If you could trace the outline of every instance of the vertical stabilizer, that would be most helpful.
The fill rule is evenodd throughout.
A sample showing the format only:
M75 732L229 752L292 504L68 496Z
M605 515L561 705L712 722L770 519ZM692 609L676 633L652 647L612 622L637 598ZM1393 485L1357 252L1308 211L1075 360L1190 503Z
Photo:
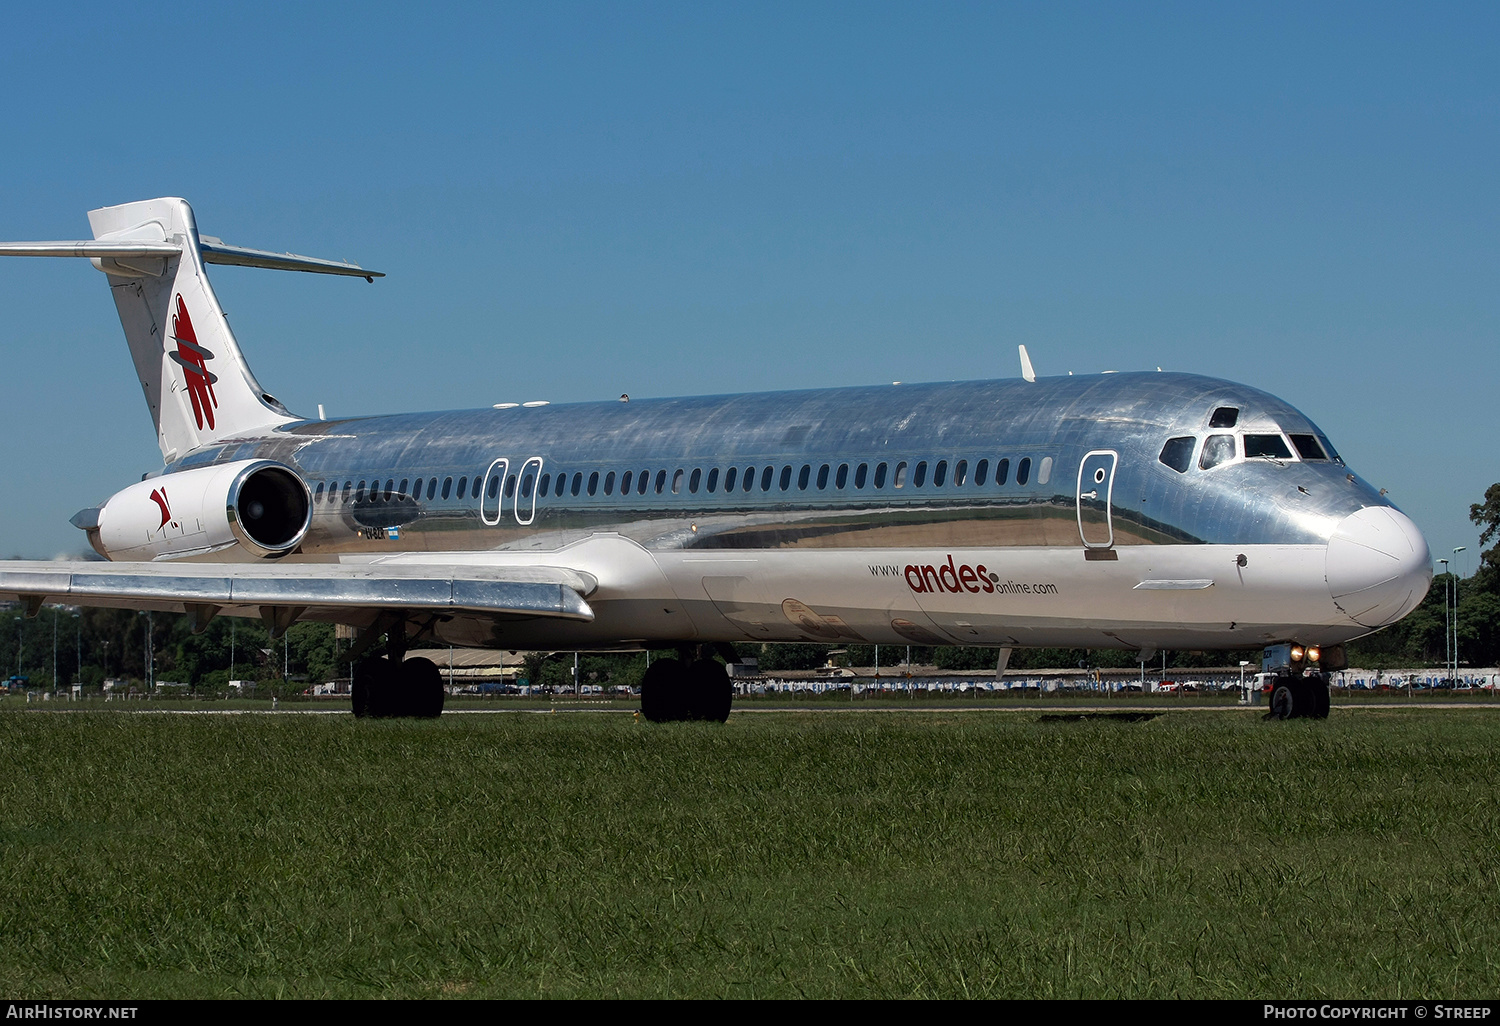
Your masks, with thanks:
M120 243L166 243L178 252L165 256L94 257L93 264L106 273L141 385L153 417L163 457L168 463L191 450L226 438L259 434L297 419L260 387L242 354L207 277L193 210L180 198L159 198L89 211L89 218L96 241Z

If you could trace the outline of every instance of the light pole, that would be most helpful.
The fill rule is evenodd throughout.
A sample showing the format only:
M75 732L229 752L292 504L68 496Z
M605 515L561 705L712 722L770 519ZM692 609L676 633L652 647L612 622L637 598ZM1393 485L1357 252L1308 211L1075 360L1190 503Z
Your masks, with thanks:
M53 696L55 701L58 690L57 665L57 629L59 613L58 608L53 606L54 614L52 675L53 687Z
M71 614L75 621L75 678L80 687L79 694L81 698L82 677L81 654L81 615L78 611Z
M1456 688L1457 684L1458 644L1457 632L1458 628L1457 611L1458 589L1458 581L1455 576L1453 588L1452 652L1452 670L1450 678ZM1466 546L1460 546L1453 549L1455 558L1458 553L1466 551ZM1456 558L1454 564L1456 567Z
M1445 591L1444 595L1445 607L1445 668L1450 659L1450 636L1451 620L1449 614L1449 586L1451 580L1448 576L1449 559L1440 559L1436 562L1442 565L1445 578Z
M22 673L23 639L22 634L23 623L21 616L16 616L15 621L17 626L18 652L18 659L16 675L20 677Z

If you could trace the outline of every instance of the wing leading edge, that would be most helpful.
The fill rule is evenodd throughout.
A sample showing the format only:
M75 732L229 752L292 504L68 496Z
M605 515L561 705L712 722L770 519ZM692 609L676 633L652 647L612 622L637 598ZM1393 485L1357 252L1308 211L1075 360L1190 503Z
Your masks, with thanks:
M193 613L210 606L217 610L300 609L313 619L361 619L359 612L378 613L395 610L548 618L590 623L595 615L584 597L597 585L591 576L567 568L537 567L410 566L317 564L271 565L95 562L75 561L4 561L0 563L0 600L22 601L32 612L47 602Z

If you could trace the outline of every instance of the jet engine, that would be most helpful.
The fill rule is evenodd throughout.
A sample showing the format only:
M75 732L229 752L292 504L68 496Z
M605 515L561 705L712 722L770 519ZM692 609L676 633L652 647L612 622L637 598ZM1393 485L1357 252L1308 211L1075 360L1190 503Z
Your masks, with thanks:
M303 540L311 522L311 494L303 479L288 466L268 460L250 460L186 470L148 479L118 492L97 510L85 510L73 522L86 530L92 547L107 559L139 561L188 557L237 547L257 558L273 558L291 553Z

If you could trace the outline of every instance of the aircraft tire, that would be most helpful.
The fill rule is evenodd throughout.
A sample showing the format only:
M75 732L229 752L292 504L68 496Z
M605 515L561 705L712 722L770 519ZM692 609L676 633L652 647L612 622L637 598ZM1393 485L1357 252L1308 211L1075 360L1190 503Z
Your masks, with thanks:
M1326 719L1329 715L1331 704L1329 687L1325 680L1316 680L1308 682L1310 694L1308 715L1317 719Z
M354 715L361 718L382 718L392 715L390 710L393 695L391 667L387 659L376 657L363 660L355 665L351 694Z
M1292 719L1300 715L1300 706L1299 697L1293 681L1283 680L1276 684L1270 699L1270 710L1267 715L1269 719L1284 720Z
M687 671L679 660L670 658L656 660L647 669L641 683L641 713L650 722L671 722L687 718L685 696Z
M445 696L441 672L434 662L425 658L420 657L407 660L403 663L399 688L404 707L400 715L422 718L438 718L442 713Z
M727 721L732 704L733 689L724 665L714 660L701 659L692 663L686 670L687 719L720 722Z

